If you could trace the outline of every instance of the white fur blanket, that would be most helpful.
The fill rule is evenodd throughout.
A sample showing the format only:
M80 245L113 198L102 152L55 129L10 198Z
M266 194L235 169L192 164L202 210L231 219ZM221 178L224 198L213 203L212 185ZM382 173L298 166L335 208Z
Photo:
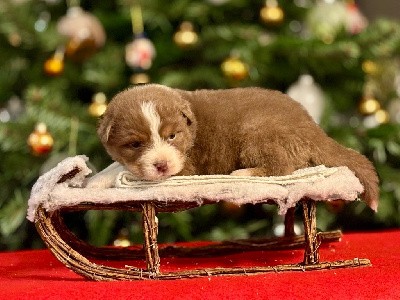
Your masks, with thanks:
M85 156L76 156L65 159L54 168L41 176L33 186L28 204L27 218L31 221L35 221L35 212L40 203L48 211L54 211L62 207L73 206L84 202L108 204L126 201L161 201L165 203L176 201L182 201L193 202L200 206L205 201L210 202L229 201L240 205L247 203L262 203L268 200L274 201L279 206L279 214L285 214L288 209L295 206L297 202L304 198L320 201L326 201L340 199L350 201L356 200L363 191L363 187L357 177L346 167L328 168L324 166L313 167L299 170L288 176L258 177L219 175L185 176L176 176L160 182L153 182L136 180L131 173L126 171L120 166L114 164L90 179L86 178L91 172L86 163L89 159ZM63 182L58 183L60 179L78 167L79 172Z

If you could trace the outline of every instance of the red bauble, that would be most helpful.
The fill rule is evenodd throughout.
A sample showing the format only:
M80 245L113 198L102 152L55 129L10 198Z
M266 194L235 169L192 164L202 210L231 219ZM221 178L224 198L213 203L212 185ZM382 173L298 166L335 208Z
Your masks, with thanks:
M38 123L36 126L34 131L29 135L28 140L28 144L31 148L32 152L36 155L41 155L49 153L52 150L54 142L53 138L49 132L47 130L47 126L43 123Z

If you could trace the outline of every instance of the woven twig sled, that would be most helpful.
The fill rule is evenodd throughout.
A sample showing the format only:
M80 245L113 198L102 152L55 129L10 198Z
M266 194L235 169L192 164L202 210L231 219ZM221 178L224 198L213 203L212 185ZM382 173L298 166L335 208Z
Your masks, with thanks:
M292 182L285 184L273 177L275 183L251 182L251 178L245 178L246 183L242 187L250 190L274 184L284 188L288 193L281 193L281 198L271 196L267 188L252 196L232 194L228 187L239 185L236 181L217 187L205 177L200 178L208 187L191 190L193 198L182 197L180 184L168 183L174 187L162 188L162 195L154 192L161 187L148 187L144 190L137 190L130 188L108 188L104 190L84 188L85 177L89 172L86 165L86 158L78 156L64 161L51 171L39 178L33 189L29 203L28 218L35 223L38 232L47 246L60 261L75 272L87 278L100 281L109 280L167 279L189 278L216 275L246 275L270 272L293 271L302 271L364 266L371 265L368 259L354 259L329 262L320 262L319 247L322 242L338 241L341 236L341 231L327 232L317 232L316 221L316 201L328 201L332 199L355 200L362 191L362 187L357 178L346 170L330 170L326 173L323 168L317 169L327 176L318 176L308 181L303 179L298 183ZM278 205L281 212L285 213L285 237L264 240L242 240L218 243L207 246L192 248L166 246L159 248L157 241L157 227L156 214L161 211L173 212L229 199L237 203L239 200L251 203L274 203ZM142 212L142 225L144 240L142 249L104 247L94 247L77 238L64 224L63 213L69 211L90 210L109 209L136 211ZM228 254L234 251L291 249L292 248L304 248L304 260L296 264L257 267L211 268L172 272L162 272L160 257L171 255L178 256L195 256ZM90 258L105 259L121 259L144 258L147 266L145 270L129 266L118 268L101 265L91 261ZM296 204L301 205L303 213L304 235L300 236L294 235L294 208ZM345 182L341 186L337 181L332 185L335 176ZM299 185L306 193L299 193ZM68 201L61 201L67 196ZM210 188L215 195L210 194ZM322 188L322 192L315 191ZM259 196L264 192L264 197Z

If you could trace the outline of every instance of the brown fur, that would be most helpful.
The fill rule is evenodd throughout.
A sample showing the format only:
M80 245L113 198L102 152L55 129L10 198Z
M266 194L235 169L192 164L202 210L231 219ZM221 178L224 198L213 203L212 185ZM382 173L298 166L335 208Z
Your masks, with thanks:
M353 150L343 147L325 134L321 128L316 124L300 104L280 92L258 88L240 88L224 90L200 90L192 92L166 88L161 86L152 84L128 89L116 95L109 105L99 125L98 132L102 142L112 158L126 166L134 164L140 154L140 150L134 151L127 149L126 144L137 139L145 141L149 139L149 131L138 108L143 101L153 101L162 120L160 131L163 137L177 131L182 132L173 143L186 157L184 166L179 175L204 174L229 174L239 169L245 169L255 176L286 175L298 169L323 164L329 167L338 166L346 166L354 172L364 186L363 199L376 210L379 195L378 179L373 165L367 158Z

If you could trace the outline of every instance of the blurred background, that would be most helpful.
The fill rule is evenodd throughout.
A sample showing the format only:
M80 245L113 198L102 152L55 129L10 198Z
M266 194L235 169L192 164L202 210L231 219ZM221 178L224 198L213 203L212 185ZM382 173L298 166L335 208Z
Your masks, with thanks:
M364 154L374 162L381 180L380 210L375 215L363 202L319 204L318 227L323 230L340 228L345 231L381 230L400 226L400 45L399 0L372 1L312 0L279 1L273 0L173 0L169 1L153 0L139 1L117 0L104 1L18 0L1 0L0 5L0 250L44 247L33 225L26 220L26 209L31 187L38 177L69 155L84 154L90 158L90 166L96 173L112 162L96 137L96 124L113 94L132 85L152 82L185 89L259 86L284 91L303 104L325 131L339 142ZM237 206L220 203L178 213L159 214L160 242L207 239L216 240L275 235L282 232L283 219L276 214L276 207L269 205ZM89 211L67 215L67 222L77 235L96 245L127 244L141 241L140 215L118 211Z

